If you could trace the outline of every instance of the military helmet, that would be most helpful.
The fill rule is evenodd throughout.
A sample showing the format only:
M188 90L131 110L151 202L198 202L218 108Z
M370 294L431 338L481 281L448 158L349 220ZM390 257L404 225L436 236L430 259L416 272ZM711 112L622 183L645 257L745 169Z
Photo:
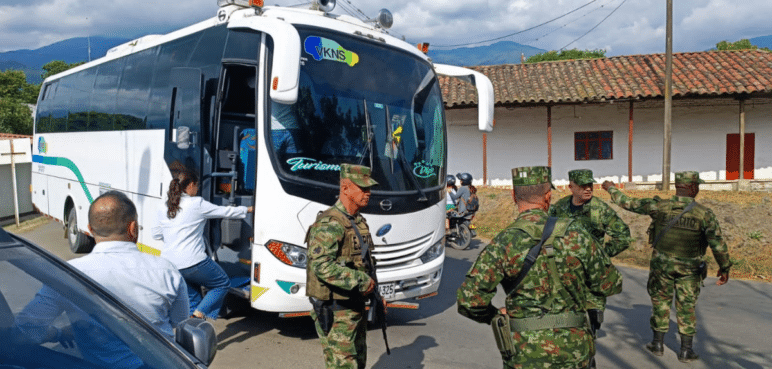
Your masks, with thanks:
M473 178L474 177L470 174L465 172L466 173L458 173L456 176L460 181L462 185L471 185Z

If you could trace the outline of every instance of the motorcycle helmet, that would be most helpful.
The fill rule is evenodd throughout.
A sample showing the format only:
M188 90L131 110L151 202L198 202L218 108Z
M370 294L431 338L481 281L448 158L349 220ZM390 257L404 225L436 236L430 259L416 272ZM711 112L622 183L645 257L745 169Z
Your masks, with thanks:
M447 175L446 180L446 186L455 186L456 182L456 177L452 175Z
M461 185L466 186L471 185L473 178L471 174L467 173L460 173L455 176L461 181Z

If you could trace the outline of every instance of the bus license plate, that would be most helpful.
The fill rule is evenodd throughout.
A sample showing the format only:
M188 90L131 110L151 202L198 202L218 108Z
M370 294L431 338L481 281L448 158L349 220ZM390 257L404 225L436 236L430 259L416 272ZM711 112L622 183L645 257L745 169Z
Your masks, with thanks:
M389 283L387 284L379 284L379 289L380 295L384 298L388 300L394 298L395 292L395 283Z

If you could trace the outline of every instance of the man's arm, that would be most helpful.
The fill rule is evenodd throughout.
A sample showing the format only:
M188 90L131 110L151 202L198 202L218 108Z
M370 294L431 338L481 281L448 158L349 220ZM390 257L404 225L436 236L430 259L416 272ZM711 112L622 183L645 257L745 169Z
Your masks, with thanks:
M720 278L716 285L722 285L729 281L729 271L732 264L728 251L727 245L723 238L719 224L712 210L708 209L705 225L704 235L709 247L711 248L714 257L720 268L717 275Z
M650 215L656 211L656 204L659 200L657 198L653 199L645 198L637 198L629 197L614 186L612 182L608 181L604 181L602 187L607 190L611 197L612 202L625 209L639 214Z
M345 232L344 227L332 218L324 218L315 224L310 232L308 244L309 267L319 279L327 284L349 291L357 290L363 293L369 290L375 284L366 273L340 265L336 262L338 251Z
M65 311L62 305L62 297L52 289L47 286L43 286L34 297L16 317L16 326L33 342L37 344L45 342L54 342L61 338L61 331L50 324Z
M629 227L610 206L598 198L601 207L603 208L601 212L601 222L605 232L610 238L604 245L604 249L609 256L612 257L617 255L628 248L632 240Z
M172 328L176 328L178 324L189 317L190 311L189 299L187 290L187 286L183 278L177 270L173 270L177 273L172 278L172 282L176 287L176 297L172 302L171 307L169 312L170 316L169 317Z
M494 242L485 247L478 257L474 264L467 273L465 280L457 291L458 312L462 315L468 318L481 323L489 324L498 311L495 307L491 305L491 301L496 293L498 285L505 276L500 266L505 254L505 247L497 244Z

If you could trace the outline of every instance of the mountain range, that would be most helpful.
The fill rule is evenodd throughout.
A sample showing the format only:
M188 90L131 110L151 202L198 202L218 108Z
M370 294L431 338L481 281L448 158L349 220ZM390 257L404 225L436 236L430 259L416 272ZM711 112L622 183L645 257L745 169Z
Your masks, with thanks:
M14 69L24 71L27 78L28 83L38 84L42 81L41 77L43 73L42 66L54 60L60 60L70 63L80 62L89 60L89 43L91 60L103 57L110 48L129 41L129 39L101 37L81 37L68 39L33 50L25 49L11 51L0 53L0 70Z
M28 83L37 84L41 82L42 66L53 60L62 60L68 63L80 62L89 60L89 42L90 44L91 60L104 56L109 49L129 41L130 39L101 37L81 37L64 40L35 50L24 49L0 53L0 71L10 69L21 70L25 72ZM545 51L540 49L508 41L502 41L491 45L485 46L444 50L429 50L428 54L434 62L460 66L507 64L520 63L521 53L527 57Z
M80 37L65 40L33 50L26 49L4 52L0 53L0 71L11 69L24 71L29 83L37 84L41 82L42 66L53 60L62 60L68 63L80 62L89 60L89 47L91 60L104 56L109 49L129 41L130 39L106 37ZM510 41L502 41L485 46L456 48L444 50L430 47L428 53L434 62L438 63L462 66L493 65L504 64L519 64L522 56L527 57L547 51ZM772 35L750 38L751 43L760 47L766 47L772 49Z

